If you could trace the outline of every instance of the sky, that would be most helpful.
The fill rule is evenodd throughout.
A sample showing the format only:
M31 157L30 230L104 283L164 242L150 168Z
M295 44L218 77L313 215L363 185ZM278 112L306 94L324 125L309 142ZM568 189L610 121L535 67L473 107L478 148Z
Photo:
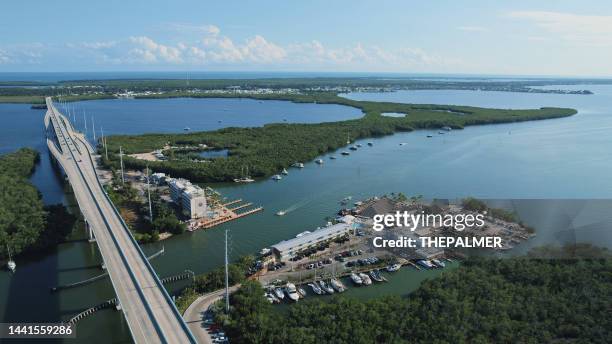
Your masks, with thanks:
M611 77L612 73L612 1L545 1L489 1L466 0L458 1L362 0L256 1L181 1L139 0L71 1L20 0L3 2L0 12L0 72L159 71L252 71L414 73L574 76Z

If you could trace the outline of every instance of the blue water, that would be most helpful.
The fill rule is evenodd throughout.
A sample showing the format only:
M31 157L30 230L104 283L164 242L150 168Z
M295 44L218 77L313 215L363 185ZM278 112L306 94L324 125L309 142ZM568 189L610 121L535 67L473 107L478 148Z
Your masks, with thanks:
M178 98L174 99L146 99L100 100L69 103L62 107L62 111L73 114L77 128L84 131L84 123L87 122L88 137L92 140L92 116L98 137L103 128L105 135L120 134L162 133L183 132L186 127L193 131L213 130L228 127L247 127L262 126L269 123L313 123L354 119L362 116L361 110L340 105L293 103L286 101L262 101L247 99L204 98Z

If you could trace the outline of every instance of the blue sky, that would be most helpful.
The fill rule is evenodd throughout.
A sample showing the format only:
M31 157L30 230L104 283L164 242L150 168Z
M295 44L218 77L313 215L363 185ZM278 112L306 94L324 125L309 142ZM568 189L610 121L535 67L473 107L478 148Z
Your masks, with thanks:
M231 71L288 71L438 73L591 76L612 76L612 3L605 1L348 1L161 1L40 1L22 0L3 3L0 13L0 71Z

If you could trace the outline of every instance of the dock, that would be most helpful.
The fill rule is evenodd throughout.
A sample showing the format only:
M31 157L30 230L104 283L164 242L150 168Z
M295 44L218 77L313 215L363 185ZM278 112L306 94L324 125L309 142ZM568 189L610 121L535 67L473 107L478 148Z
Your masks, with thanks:
M262 206L247 210L248 208L253 206L252 201L244 204L239 204L244 200L240 199L236 200L230 201L223 204L220 204L212 208L213 213L213 217L193 220L190 225L190 230L193 231L199 229L206 229L243 217L265 210ZM239 210L245 210L240 213ZM233 205L235 207L229 207Z

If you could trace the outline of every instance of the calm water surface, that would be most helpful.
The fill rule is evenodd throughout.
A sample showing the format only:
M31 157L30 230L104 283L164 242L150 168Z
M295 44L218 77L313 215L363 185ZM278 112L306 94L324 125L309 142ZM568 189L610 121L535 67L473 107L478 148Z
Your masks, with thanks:
M459 91L421 91L373 94L348 94L353 99L467 105L509 108L531 108L545 106L565 106L579 109L579 114L569 118L523 123L472 127L442 135L434 131L419 131L363 141L364 146L346 158L334 152L320 157L325 160L322 166L309 162L303 170L293 169L279 183L267 180L247 185L213 185L228 199L240 198L266 208L264 212L229 223L211 230L185 234L144 248L149 253L164 245L167 252L152 263L161 277L191 269L199 273L211 270L223 262L223 229L231 230L231 253L233 257L256 252L265 247L321 225L340 208L338 201L350 194L356 199L394 192L423 195L427 198L455 198L473 196L494 199L518 199L501 203L518 211L527 223L536 226L539 235L530 245L563 242L579 239L609 244L593 224L608 222L609 204L604 200L612 198L612 181L609 177L612 165L612 86L581 86L597 93L591 96ZM313 122L360 117L359 110L337 106L242 100L173 99L169 100L111 100L83 102L70 105L80 127L83 113L95 117L96 128L103 127L107 133L182 132L185 125L196 131L233 125L255 126L286 119L290 122ZM40 320L57 320L111 297L113 292L108 281L95 283L87 287L50 294L47 287L96 275L100 271L93 266L100 262L96 247L81 241L61 245L55 251L20 262L17 274L0 273L0 321L31 320L30 306L38 305ZM47 156L42 136L42 112L23 105L0 105L0 116L11 118L0 132L0 153L8 152L22 146L33 146ZM118 312L104 311L79 323L79 338L95 341L98 333L111 333L117 342L129 341L129 333ZM61 186L44 157L33 180L42 189L47 202L65 201ZM353 291L358 297L383 291L404 294L417 286L408 283L428 276L406 269L384 286ZM286 216L278 217L273 214L282 209L291 209ZM338 155L338 160L328 160L330 154ZM601 199L587 204L581 199ZM570 199L552 202L541 199ZM371 140L375 146L365 146Z

